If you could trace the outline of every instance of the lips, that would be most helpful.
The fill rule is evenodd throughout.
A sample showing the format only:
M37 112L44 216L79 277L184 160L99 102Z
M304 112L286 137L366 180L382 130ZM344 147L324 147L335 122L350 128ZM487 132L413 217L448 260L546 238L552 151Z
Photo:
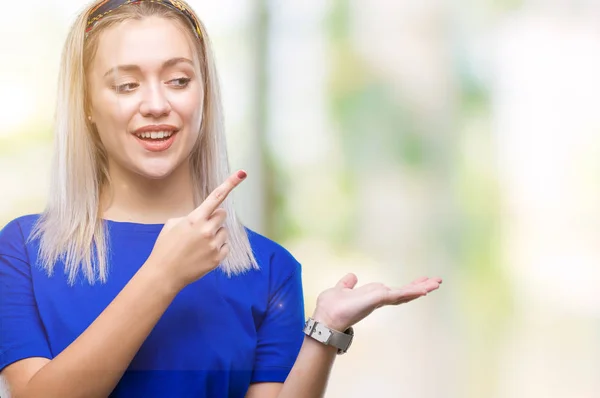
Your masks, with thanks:
M140 138L151 138L155 139L159 137L155 136L150 137L149 135L155 135L159 133L168 134L170 135L178 131L178 128L174 126L165 124L158 125L148 125L141 127L137 129L132 133Z
M133 134L144 149L151 152L160 152L165 151L170 148L174 141L178 129L172 125L149 125L136 129Z

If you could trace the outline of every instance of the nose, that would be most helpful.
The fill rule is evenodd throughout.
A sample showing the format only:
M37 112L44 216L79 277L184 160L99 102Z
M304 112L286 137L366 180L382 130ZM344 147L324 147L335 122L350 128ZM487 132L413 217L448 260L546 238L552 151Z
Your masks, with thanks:
M140 112L143 116L159 118L159 117L166 116L171 112L171 106L164 92L164 89L161 84L151 84L153 85L148 85L144 93L143 99L140 105Z

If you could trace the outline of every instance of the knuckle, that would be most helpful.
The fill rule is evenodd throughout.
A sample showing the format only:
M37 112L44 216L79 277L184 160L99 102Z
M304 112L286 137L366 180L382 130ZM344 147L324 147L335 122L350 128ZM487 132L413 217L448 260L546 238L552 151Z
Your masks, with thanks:
M224 219L226 216L226 210L222 208L219 208L214 211L213 216L218 219Z
M214 198L218 201L222 201L225 196L225 191L221 188L217 188L214 192Z

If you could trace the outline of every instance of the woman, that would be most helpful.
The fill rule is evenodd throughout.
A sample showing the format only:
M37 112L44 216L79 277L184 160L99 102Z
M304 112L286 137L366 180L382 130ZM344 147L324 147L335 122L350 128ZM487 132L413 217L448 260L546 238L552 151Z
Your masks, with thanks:
M305 325L300 266L286 250L266 238L244 228L236 218L228 194L247 177L243 170L229 176L217 77L206 30L186 4L173 0L109 0L92 3L77 19L67 39L62 60L56 126L56 145L49 202L43 214L16 218L0 232L0 375L13 397L322 397L335 354L346 351L352 339L352 326L380 306L407 302L438 288L442 280L422 278L399 290L377 283L355 288L358 279L349 273L336 286L321 293L312 316Z

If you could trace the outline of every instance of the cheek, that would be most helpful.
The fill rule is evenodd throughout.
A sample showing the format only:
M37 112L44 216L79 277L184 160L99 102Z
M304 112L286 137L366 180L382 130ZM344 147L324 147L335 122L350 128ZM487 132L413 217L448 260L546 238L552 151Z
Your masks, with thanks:
M201 94L191 91L186 93L186 95L179 96L172 101L173 110L181 117L183 122L192 133L198 133L202 119L202 105Z
M128 130L128 125L137 108L136 103L132 98L117 99L113 98L105 98L94 105L93 116L100 138L104 145L109 146L121 135L125 134Z

